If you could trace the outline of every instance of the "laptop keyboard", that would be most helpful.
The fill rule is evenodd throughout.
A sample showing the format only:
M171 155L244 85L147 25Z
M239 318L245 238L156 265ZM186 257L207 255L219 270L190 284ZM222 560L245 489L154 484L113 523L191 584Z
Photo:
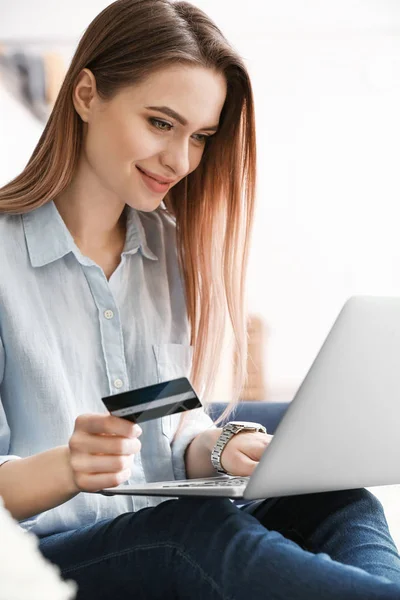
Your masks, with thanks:
M161 487L166 488L182 488L180 487L188 488L197 487L232 487L243 486L247 485L249 479L248 477L242 478L237 478L233 477L228 479L219 479L213 480L207 479L203 480L199 480L191 482L165 484Z

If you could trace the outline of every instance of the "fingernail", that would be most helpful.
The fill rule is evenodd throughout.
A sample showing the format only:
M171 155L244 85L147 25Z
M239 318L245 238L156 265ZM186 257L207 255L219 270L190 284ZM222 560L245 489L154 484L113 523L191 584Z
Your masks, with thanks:
M141 427L139 425L135 424L134 429L134 430L137 435L141 435L142 431Z

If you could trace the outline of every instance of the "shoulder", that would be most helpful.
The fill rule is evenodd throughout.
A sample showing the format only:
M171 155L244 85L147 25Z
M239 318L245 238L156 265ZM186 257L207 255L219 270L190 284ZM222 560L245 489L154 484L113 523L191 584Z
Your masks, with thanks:
M4 257L7 256L12 247L16 247L20 246L24 239L24 235L22 223L22 216L19 214L10 214L0 213L0 256Z
M20 298L21 294L21 280L26 282L27 254L27 250L26 243L21 215L13 215L2 213L0 215L0 304L2 305L4 298L11 295L15 298ZM0 307L0 318L2 311Z
M21 220L22 214L9 214L0 212L0 229L4 235L7 231L16 227L21 227Z
M24 277L27 263L27 250L22 219L21 215L0 213L0 299L2 299L4 294L15 286L17 286L19 281Z

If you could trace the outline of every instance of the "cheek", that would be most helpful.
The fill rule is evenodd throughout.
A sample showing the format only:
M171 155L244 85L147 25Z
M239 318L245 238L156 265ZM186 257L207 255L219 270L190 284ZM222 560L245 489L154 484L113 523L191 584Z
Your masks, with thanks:
M103 172L107 172L116 163L120 162L124 150L121 141L121 133L119 127L115 126L106 119L95 121L89 125L85 146L87 157L89 162L94 170Z
M130 176L133 163L140 160L144 156L145 144L149 145L148 141L145 136L140 135L134 128L129 126L125 123L115 120L106 119L102 121L98 121L89 129L86 141L86 152L88 160L91 166L101 178L110 179L110 175L115 183L121 178Z
M204 150L203 149L199 149L195 148L192 152L189 159L190 168L189 173L193 172L199 165L201 163L204 152Z
M141 129L135 128L130 131L126 129L121 136L121 145L125 150L126 156L131 162L138 161L152 157L162 152L165 145L161 137L159 138L144 128Z

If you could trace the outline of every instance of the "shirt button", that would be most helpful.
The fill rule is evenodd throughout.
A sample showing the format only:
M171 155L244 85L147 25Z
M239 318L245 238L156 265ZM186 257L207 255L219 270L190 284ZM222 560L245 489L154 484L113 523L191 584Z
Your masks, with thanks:
M114 386L118 389L122 387L123 385L123 381L120 379L116 379L114 382Z
M105 318L108 319L112 319L114 315L113 311L108 309L104 313Z

